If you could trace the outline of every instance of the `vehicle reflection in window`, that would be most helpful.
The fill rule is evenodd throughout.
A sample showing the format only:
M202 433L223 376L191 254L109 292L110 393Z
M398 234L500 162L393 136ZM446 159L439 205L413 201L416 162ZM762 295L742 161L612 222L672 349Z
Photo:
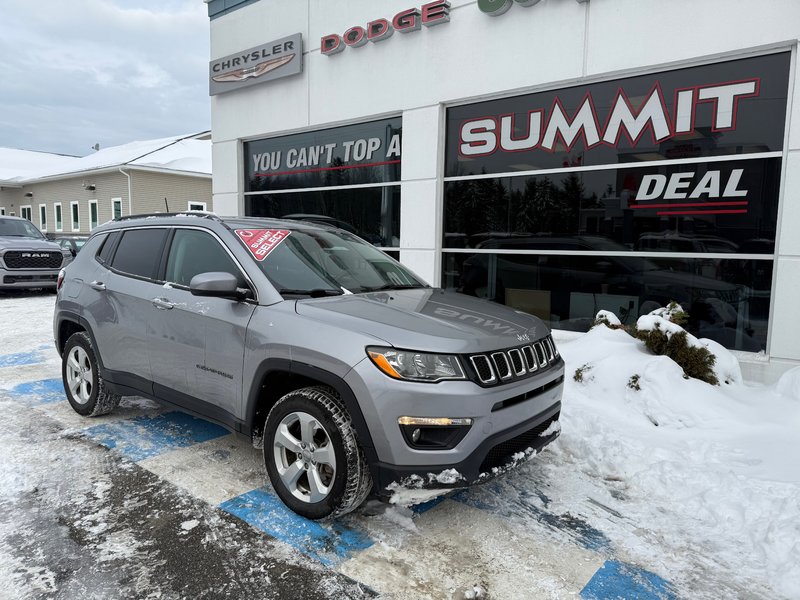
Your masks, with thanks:
M626 325L633 325L639 316L673 300L679 302L690 314L689 331L697 336L710 338L729 348L756 352L765 349L773 263L769 260L724 259L709 264L708 259L680 258L660 259L607 255L480 254L444 254L444 286L471 295L490 299L539 316L556 328L581 331L588 330L598 310L605 309L616 313ZM548 240L562 249L571 244L573 250L590 240L584 237L579 239ZM495 242L484 246L506 249L515 245ZM523 245L530 249L530 239Z

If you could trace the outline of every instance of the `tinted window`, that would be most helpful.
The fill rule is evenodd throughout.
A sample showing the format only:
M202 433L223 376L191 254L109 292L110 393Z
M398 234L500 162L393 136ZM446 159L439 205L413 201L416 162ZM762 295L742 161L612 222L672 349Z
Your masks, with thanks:
M163 246L167 233L167 229L133 229L124 232L116 250L112 264L113 268L124 273L151 279L155 278L160 260Z
M290 218L331 225L355 234L373 244L388 247L398 247L400 234L400 186L388 186L384 187L318 191L250 196L245 198L245 215L272 218Z
M776 231L780 180L781 158L661 166L656 163L636 167L554 174L445 182L445 223L444 246L448 248L490 248L542 250L641 251L737 253L744 244L754 253L772 253ZM591 243L580 242L583 246L566 245L571 238L575 244L580 239L571 236L595 236ZM681 198L666 198L668 188L680 189ZM752 240L763 240L761 244L751 244ZM607 240L602 246L599 237Z
M178 229L175 233L170 249L166 273L166 280L184 286L188 286L195 275L208 272L225 272L234 275L239 281L240 288L245 286L244 279L239 269L227 253L213 237L205 232L187 229Z
M765 349L773 265L771 260L688 258L649 258L629 256L561 256L549 254L529 254L459 253L444 255L443 286L470 295L492 300L538 316L555 328L582 331L588 331L599 309L612 311L627 325L634 325L639 316L675 300L689 313L688 331L699 337L711 338L729 348L756 352Z
M97 255L97 260L104 264L108 263L114 248L115 242L119 237L119 232L113 232L105 237L101 245Z

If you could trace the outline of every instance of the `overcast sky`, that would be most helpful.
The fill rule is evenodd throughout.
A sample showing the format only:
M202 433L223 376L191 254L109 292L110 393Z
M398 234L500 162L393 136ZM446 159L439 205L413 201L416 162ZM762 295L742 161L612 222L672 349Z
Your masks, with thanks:
M210 105L208 93L209 27L206 4L201 0L2 0L2 32L0 36L0 146L81 155L91 154L94 143L107 147L133 141L210 130Z

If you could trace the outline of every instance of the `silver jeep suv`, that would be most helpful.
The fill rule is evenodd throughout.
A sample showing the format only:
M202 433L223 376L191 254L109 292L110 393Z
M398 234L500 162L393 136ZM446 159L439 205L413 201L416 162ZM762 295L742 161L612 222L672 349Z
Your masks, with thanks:
M293 511L310 518L340 515L356 508L371 491L384 499L400 488L450 488L481 482L526 459L557 437L564 366L546 326L536 317L484 300L429 287L402 265L352 234L326 225L298 221L231 218L202 214L123 218L97 228L59 282L54 319L55 342L62 359L62 374L68 400L77 412L90 417L110 412L124 395L143 396L216 422L263 445L265 467L275 492Z

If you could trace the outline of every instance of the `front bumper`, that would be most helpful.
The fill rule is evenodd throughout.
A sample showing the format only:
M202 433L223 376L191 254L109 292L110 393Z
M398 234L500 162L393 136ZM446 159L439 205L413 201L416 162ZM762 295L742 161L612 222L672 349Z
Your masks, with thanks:
M517 458L527 458L558 437L558 425L548 430L553 421L557 421L564 384L564 362L560 358L546 370L533 377L487 388L470 381L445 381L435 384L400 381L387 377L367 359L354 367L344 378L357 399L369 431L374 452L367 452L377 495L388 495L387 486L395 485L416 488L436 488L461 487L489 479ZM418 417L471 419L472 423L467 432L454 445L439 449L414 447L397 422L403 416ZM548 429L546 436L538 435Z
M52 288L56 287L58 275L60 269L40 269L36 270L22 269L7 269L0 267L0 289Z
M459 463L451 464L419 466L399 466L379 462L373 465L372 473L378 495L389 496L395 487L411 489L454 489L485 482L529 460L559 436L561 431L559 420L561 406L560 401L538 415L513 427L486 438L474 451Z

